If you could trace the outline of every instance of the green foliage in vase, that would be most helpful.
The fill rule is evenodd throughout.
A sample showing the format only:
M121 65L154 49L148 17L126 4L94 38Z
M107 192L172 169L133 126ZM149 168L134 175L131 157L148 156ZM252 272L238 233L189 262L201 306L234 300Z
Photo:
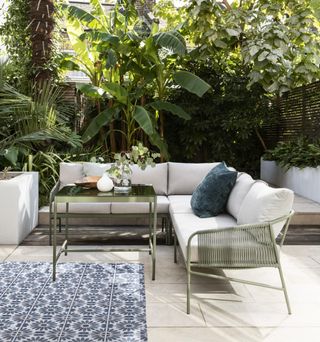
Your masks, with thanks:
M107 172L111 177L118 178L122 177L122 173L129 174L133 173L130 166L134 164L138 165L142 170L145 170L147 166L155 167L155 163L154 160L160 157L160 154L150 152L150 150L141 143L137 143L139 144L135 146L132 146L130 150L114 154L114 162L110 169L107 170Z
M316 167L320 166L320 142L318 141L312 142L306 138L302 137L296 140L287 142L279 142L277 146L273 149L266 152L263 157L264 160L272 160L276 162L280 166L286 169L293 167L303 168L308 167Z

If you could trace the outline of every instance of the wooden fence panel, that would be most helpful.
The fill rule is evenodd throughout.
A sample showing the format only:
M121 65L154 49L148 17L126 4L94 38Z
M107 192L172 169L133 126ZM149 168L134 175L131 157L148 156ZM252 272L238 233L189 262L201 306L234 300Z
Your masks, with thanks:
M269 148L274 147L278 141L291 141L301 136L305 136L312 140L320 139L320 81L308 85L297 88L285 94L273 102L272 108L272 112L277 119L276 122L266 124L263 128L263 136L266 143Z

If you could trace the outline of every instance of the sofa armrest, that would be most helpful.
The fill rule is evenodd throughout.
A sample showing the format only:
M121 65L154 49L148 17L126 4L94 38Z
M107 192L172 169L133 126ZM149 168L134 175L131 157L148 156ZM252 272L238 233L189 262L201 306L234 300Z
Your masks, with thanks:
M197 239L198 257L197 266L205 266L226 268L241 267L245 268L252 267L273 267L278 265L279 261L279 256L272 227L272 224L286 220L285 228L286 230L293 213L292 211L289 215L278 218L270 222L240 225L238 226L218 229L202 230L196 231L189 237L187 247L187 265L192 264L191 257L191 246L194 239Z

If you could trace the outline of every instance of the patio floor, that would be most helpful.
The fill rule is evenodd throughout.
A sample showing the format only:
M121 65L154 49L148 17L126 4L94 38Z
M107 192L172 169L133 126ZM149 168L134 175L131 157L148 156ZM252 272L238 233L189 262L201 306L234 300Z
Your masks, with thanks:
M282 292L218 280L212 280L207 278L193 277L193 291L191 315L185 314L186 285L186 274L181 258L178 264L173 263L173 246L159 246L157 255L158 259L157 266L156 281L151 281L151 270L150 259L147 254L134 252L126 253L73 253L66 257L62 256L60 261L77 262L104 262L119 261L142 262L145 266L145 276L147 300L147 317L149 342L167 341L186 342L233 342L278 341L285 342L306 341L311 342L320 340L320 246L283 246L281 254L283 267L293 311L291 317L287 314L285 302ZM51 261L52 248L48 246L0 246L0 261ZM257 269L259 270L229 271L225 274L258 281L265 281L275 285L279 284L277 271L272 269Z

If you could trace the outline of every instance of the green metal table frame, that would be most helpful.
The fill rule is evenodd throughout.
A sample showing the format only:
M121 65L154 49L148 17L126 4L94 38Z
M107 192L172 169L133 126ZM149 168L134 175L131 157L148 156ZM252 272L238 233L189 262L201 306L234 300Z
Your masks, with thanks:
M54 199L53 228L53 239L52 243L53 249L53 271L52 276L54 282L56 279L56 266L59 258L62 253L66 255L70 252L119 252L126 251L130 252L134 251L143 252L148 252L151 254L152 262L152 280L155 280L156 262L156 239L157 217L157 197L152 185L132 185L132 189L127 193L115 193L114 191L106 192L100 192L96 189L85 189L79 186L65 186L55 194ZM94 249L68 248L68 219L69 203L100 203L121 202L149 203L149 244L148 248L106 248ZM66 205L65 228L65 239L57 254L57 207L59 203L63 203Z

